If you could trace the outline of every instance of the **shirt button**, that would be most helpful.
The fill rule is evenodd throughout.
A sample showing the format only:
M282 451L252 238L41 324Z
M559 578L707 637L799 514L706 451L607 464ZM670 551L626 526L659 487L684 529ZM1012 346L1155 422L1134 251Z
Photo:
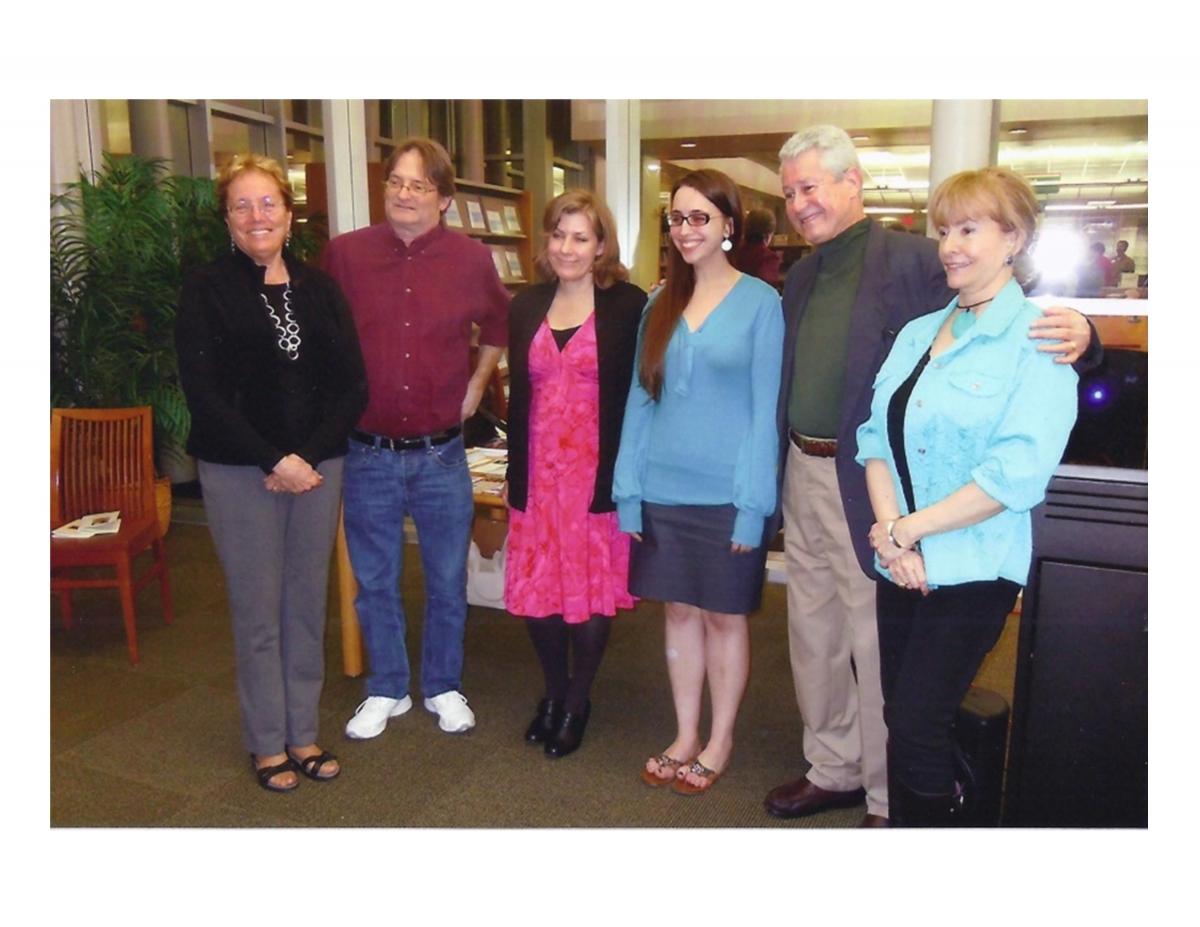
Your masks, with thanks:
M405 321L404 324L405 327L409 327L411 322Z
M409 388L409 386L408 385L404 385L403 388L406 392ZM923 451L922 452L923 454Z
M411 293L411 289L406 287L404 292L407 294L409 294Z
M923 455L926 452L924 448L919 448L918 451L918 453ZM406 387L405 387L406 389L408 388Z
M410 354L406 352L404 355L404 356L406 359L410 357Z

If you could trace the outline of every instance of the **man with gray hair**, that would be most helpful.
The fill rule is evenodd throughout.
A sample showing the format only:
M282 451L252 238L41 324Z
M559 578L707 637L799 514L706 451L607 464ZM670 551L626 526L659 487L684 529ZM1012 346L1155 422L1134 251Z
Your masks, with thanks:
M816 248L789 270L782 295L786 324L778 418L781 436L781 504L787 566L789 642L794 685L804 726L803 749L810 768L806 776L771 790L763 806L776 817L792 818L867 801L861 826L888 826L886 742L875 609L875 570L867 533L874 520L862 468L855 463L857 427L868 418L875 376L901 327L913 318L946 306L952 298L934 239L889 231L867 218L863 200L863 173L852 141L842 129L825 124L795 134L780 149L780 175L787 214L794 228ZM1074 310L1054 306L1030 329L1030 336L1049 340L1038 349L1057 354L1059 363L1076 362L1093 340L1090 323Z

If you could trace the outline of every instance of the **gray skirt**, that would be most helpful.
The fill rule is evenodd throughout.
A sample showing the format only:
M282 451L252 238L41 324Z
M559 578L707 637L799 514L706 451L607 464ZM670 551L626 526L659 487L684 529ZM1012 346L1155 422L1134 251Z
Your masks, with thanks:
M734 505L665 505L643 502L643 540L632 542L628 590L640 598L689 604L710 611L732 614L746 614L759 608L762 596L766 554L766 544L744 554L731 551L731 538L736 512Z

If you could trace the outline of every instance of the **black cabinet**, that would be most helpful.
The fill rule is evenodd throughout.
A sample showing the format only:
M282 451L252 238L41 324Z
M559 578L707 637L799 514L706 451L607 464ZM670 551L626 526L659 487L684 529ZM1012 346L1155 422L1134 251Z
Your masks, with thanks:
M1050 484L1045 502L1034 512L1034 560L1023 602L1013 712L1013 730L1005 795L1004 824L1022 826L1145 827L1147 823L1147 472L1063 465Z

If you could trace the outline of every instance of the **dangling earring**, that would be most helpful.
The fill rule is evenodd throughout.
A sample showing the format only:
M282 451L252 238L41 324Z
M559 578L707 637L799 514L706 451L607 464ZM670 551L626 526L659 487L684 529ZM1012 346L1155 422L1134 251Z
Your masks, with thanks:
M290 243L292 239L290 229L285 239L285 247L290 247Z
M722 251L727 252L731 251L733 246L732 245L729 235L725 235L720 247Z
M234 240L231 236L229 243L231 253L236 252L236 245Z

